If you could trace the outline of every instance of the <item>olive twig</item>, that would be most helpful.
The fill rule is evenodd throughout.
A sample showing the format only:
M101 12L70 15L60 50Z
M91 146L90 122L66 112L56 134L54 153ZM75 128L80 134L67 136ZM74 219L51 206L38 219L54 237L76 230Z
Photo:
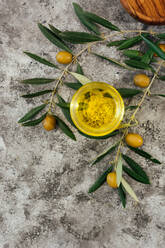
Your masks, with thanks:
M134 119L135 121L135 117L140 108L143 103L145 99L148 94L149 92L150 94L150 89L152 85L157 77L162 65L165 62L162 60L158 68L154 74L152 79L149 85L144 92L144 93L139 103L138 102L137 107L136 109L131 116L128 122L128 127L126 127L119 141L117 152L115 160L115 170L117 165L117 164L121 149L122 145L123 145L123 141L125 137L128 132L129 126L130 128L129 124L131 124Z

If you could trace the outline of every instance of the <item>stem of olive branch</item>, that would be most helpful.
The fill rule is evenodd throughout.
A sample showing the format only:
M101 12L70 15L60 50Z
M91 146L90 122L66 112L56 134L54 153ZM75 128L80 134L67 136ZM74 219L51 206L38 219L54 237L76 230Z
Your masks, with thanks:
M140 101L137 106L138 106L134 112L131 116L128 123L128 127L126 127L120 140L119 141L118 149L117 152L115 160L115 171L116 169L118 160L120 153L121 148L123 144L123 140L128 131L129 127L129 123L130 125L131 123L134 119L141 106L145 99L145 98L150 91L150 89L152 85L157 77L162 65L163 65L164 61L162 60L158 68L154 74L154 75L149 85L144 92L144 93Z
M78 57L86 50L88 49L89 45L83 49L76 55L74 57L71 63L65 67L61 74L61 75L58 80L52 92L51 98L49 102L49 106L48 113L51 113L51 109L53 101L54 96L60 83L61 83L63 78L68 71L69 67L74 63L77 58ZM95 43L97 42L92 42Z

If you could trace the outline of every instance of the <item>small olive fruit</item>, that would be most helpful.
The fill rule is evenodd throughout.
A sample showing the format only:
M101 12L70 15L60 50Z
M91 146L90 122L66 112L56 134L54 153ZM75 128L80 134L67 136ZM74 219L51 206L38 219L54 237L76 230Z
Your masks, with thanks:
M67 64L71 63L72 59L72 54L66 51L61 51L57 53L56 58L57 62L61 64Z
M147 75L143 74L136 74L134 77L134 84L139 87L143 88L148 87L148 86L150 83L150 79Z
M111 172L107 175L107 179L106 179L109 186L113 188L117 188L118 187L117 184L116 172Z
M129 133L125 136L125 140L126 144L130 146L135 148L139 147L143 145L143 139L139 134L133 133Z
M165 52L165 44L159 44L159 48L164 52ZM158 55L154 53L154 56L157 57Z
M49 114L48 114L45 118L42 123L45 130L49 131L55 129L56 125L56 120L54 116Z

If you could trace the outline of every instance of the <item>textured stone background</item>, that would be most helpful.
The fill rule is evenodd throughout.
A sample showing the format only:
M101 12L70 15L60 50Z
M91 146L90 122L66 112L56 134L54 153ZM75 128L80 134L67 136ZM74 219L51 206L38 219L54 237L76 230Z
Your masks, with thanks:
M58 130L54 132L47 133L39 126L32 128L22 128L17 124L17 120L32 107L40 103L40 99L27 100L19 98L22 93L35 91L35 87L29 86L23 86L19 84L19 79L46 76L51 77L55 75L58 76L57 72L30 59L21 52L27 50L42 55L55 61L55 55L59 50L43 37L36 24L40 22L46 24L51 23L63 30L84 30L74 13L71 0L0 0L0 62L1 118L0 149L1 155L0 160L1 164L0 169L0 248L107 248L111 247L118 248L125 247L164 248L165 222L165 172L164 165L155 165L137 156L132 154L145 168L152 182L150 186L141 185L128 178L142 203L136 205L128 195L127 208L123 210L116 192L105 185L91 196L87 195L87 190L97 177L108 165L108 157L91 169L88 166L88 162L107 146L111 145L114 139L100 141L90 140L80 136L76 132L77 142L70 140ZM138 116L140 123L139 133L143 135L145 142L143 148L164 162L165 142L165 106L163 97L147 98L144 107ZM97 59L84 53L80 62L86 75L94 80L111 82L115 86L132 86L132 72L124 71L116 67ZM133 20L122 8L118 0L97 0L93 1L79 0L78 2L86 9L101 15L124 28L129 29L150 28ZM100 45L94 50L112 57L120 57L114 50ZM165 93L164 82L155 82L152 91ZM68 101L73 92L63 87L59 93ZM81 46L77 46L75 50L79 50ZM154 27L155 31L160 29ZM138 96L134 101L138 101ZM63 118L60 110L59 114Z

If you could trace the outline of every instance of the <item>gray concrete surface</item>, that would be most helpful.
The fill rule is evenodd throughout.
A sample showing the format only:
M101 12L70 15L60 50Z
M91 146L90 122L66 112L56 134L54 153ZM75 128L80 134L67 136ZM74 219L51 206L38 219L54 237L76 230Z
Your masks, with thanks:
M0 149L1 155L0 160L1 164L0 169L0 248L119 248L123 247L130 248L163 248L165 240L165 184L165 172L164 165L155 165L137 156L132 154L143 166L151 179L152 184L147 186L136 183L132 180L128 179L140 200L140 204L136 205L128 195L127 209L122 209L117 193L106 185L102 187L94 194L89 197L87 190L97 177L108 165L108 157L91 169L88 165L88 161L118 138L99 141L87 139L76 133L77 143L70 140L58 130L54 132L46 133L41 126L33 128L23 128L17 124L17 120L30 108L40 103L40 99L27 100L19 98L22 93L35 91L36 87L19 85L19 79L46 76L50 77L59 75L54 70L41 65L25 56L22 51L27 50L42 55L55 61L55 55L59 50L43 37L36 24L40 22L46 24L51 23L63 30L85 30L80 23L74 13L71 0L0 0L0 84L1 118ZM138 131L144 138L144 149L151 153L165 163L164 155L165 149L164 141L165 137L165 108L164 99L159 97L146 99L143 109L138 115L140 127L131 130ZM106 81L117 87L132 86L133 73L123 70L90 56L84 53L80 61L86 75L94 80ZM124 29L148 28L146 26L137 22L128 15L121 6L119 0L98 0L94 1L80 0L78 2L85 8L107 18ZM106 55L119 58L119 52L99 44L94 50ZM165 92L165 86L163 82L155 82L152 88L153 92ZM71 99L72 91L64 87L60 89L60 94L67 100ZM160 28L154 27L155 30L164 30L164 26ZM75 51L79 50L81 46L76 46ZM134 104L139 98L138 97L133 100ZM63 118L62 113L58 110L59 115Z

